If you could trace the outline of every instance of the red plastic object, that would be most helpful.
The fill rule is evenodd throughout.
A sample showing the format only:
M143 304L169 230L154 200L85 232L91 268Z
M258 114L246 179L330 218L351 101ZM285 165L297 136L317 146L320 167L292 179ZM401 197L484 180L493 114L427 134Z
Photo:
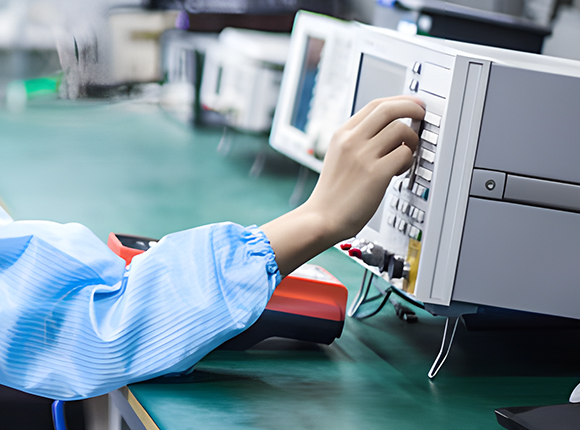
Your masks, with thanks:
M307 264L293 273L285 277L275 290L266 307L268 310L309 317L341 322L345 319L347 299L348 295L347 288L328 272L321 267ZM149 247L149 242L156 240L139 236L119 235L110 233L107 244L109 248L129 264L134 256L140 254L145 250L124 245L121 240L127 243L141 243Z
M134 256L140 254L144 252L144 250L130 247L123 245L120 240L115 233L110 233L108 239L107 246L116 254L120 257L124 259L127 265L129 264ZM137 238L136 236L133 237Z
M267 305L266 309L335 321L344 321L348 293L346 287L328 272L319 266L311 265L306 265L284 278L276 289ZM309 272L314 274L313 277Z
M349 256L354 257L356 257L360 259L362 258L362 253L360 249L355 248L351 248L348 252Z

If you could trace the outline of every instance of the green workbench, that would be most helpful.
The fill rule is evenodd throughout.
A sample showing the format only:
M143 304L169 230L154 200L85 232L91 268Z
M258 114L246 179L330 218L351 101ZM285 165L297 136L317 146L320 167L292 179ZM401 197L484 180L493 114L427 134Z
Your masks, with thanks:
M429 380L426 375L440 347L444 321L415 308L420 322L411 325L398 318L390 304L377 315L364 321L347 318L343 335L329 347L275 339L246 352L216 351L200 362L189 378L164 378L130 386L127 391L147 428L172 429L249 429L499 429L493 410L500 407L565 403L572 389L580 380L579 330L469 331L460 325L448 360L434 380ZM299 167L267 147L267 137L191 127L178 122L154 105L124 102L111 104L102 102L39 100L20 113L0 112L1 147L0 168L0 196L15 219L47 219L62 222L76 221L88 225L104 242L110 231L155 237L206 223L228 220L247 225L265 222L288 211L299 172ZM333 248L314 259L348 286L351 301L363 276L363 269ZM306 195L316 181L314 173L305 181Z

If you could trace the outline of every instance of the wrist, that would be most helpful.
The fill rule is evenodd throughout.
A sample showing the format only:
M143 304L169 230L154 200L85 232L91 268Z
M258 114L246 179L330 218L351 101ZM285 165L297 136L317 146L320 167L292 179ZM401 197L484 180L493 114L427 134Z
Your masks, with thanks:
M346 236L348 229L338 213L334 212L330 206L317 204L309 200L296 210L302 210L308 219L309 233L318 242L320 246L327 248L332 246L344 239L351 236Z

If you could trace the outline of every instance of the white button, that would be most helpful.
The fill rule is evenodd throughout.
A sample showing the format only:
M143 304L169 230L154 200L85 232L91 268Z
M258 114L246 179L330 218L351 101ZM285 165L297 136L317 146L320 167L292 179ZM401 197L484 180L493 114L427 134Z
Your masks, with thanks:
M417 219L418 214L419 210L418 208L414 207L413 210L412 217L415 219Z
M399 201L398 208L402 213L406 213L407 210L409 206L409 203L405 201Z
M399 200L398 198L394 197L393 197L390 202L391 207L396 208L397 208Z
M389 214L387 221L388 225L393 226L395 226L396 218L397 217L393 214Z
M402 189L403 184L403 180L399 179L395 184L394 188L398 191L400 192Z
M425 148L421 148L421 157L425 160L430 163L434 163L435 159L435 153Z
M422 233L421 230L413 226L410 230L409 232L409 236L414 239L418 240L422 239L421 238Z
M415 184L413 188L413 193L417 195L418 196L422 196L423 193L425 189L424 187L418 184Z
M428 130L423 130L423 131L421 135L421 139L422 139L434 145L437 145L438 138L438 134L435 133Z
M419 62L415 62L412 69L413 73L418 74L422 73L421 72L421 63Z
M417 208L415 208L415 216L412 218L414 218L418 221L421 222L421 213L423 213L423 211L421 209Z
M417 210L417 213L415 218L418 222L423 223L425 218L425 212L420 210Z
M440 127L441 123L441 116L434 114L430 112L426 112L425 114L424 121L437 127Z
M417 171L417 175L430 182L432 178L433 172L421 166L418 166Z
M407 225L405 221L401 219L399 219L396 227L397 227L398 230L403 232L405 230L406 226Z
M417 80L413 79L410 84L409 87L410 90L414 92L417 92L419 87L419 82Z

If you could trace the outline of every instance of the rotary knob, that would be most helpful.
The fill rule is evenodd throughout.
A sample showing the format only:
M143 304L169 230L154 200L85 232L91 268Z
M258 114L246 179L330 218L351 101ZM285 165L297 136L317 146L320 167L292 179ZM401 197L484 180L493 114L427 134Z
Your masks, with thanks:
M399 256L392 256L389 262L387 271L390 279L408 278L409 271L411 266L406 262L404 258Z

